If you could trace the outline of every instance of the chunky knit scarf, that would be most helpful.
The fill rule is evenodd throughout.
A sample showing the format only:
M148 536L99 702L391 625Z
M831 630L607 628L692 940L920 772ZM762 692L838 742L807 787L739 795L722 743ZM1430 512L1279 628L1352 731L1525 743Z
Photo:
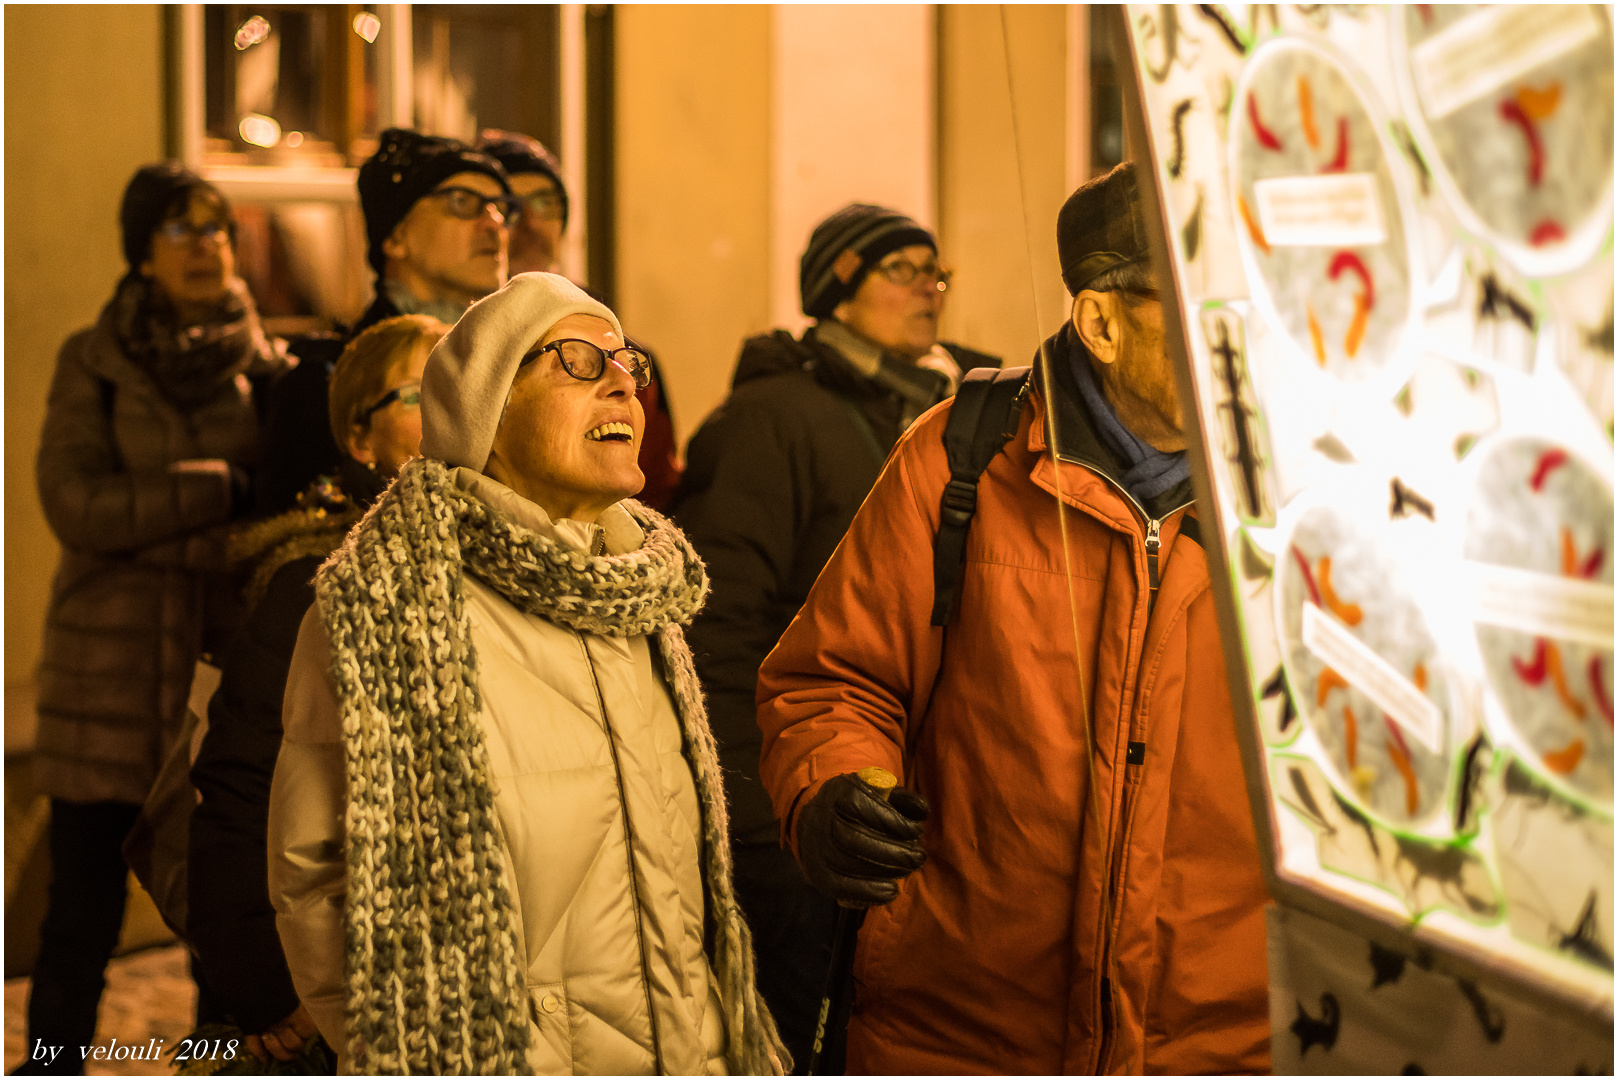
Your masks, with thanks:
M715 746L682 630L701 605L707 585L703 565L677 528L637 503L624 504L647 535L641 549L619 556L589 556L526 529L455 486L444 463L421 458L411 464L316 576L317 599L332 645L332 671L341 708L348 798L346 940L348 1052L354 1067L373 1073L514 1073L528 1070L525 959L516 953L513 909L482 731L477 663L464 604L463 573L471 573L521 610L584 633L624 636L655 634L672 690L702 810L704 878L717 931L710 960L722 999L731 1073L778 1074L791 1063L754 985L751 941L732 892L725 802Z

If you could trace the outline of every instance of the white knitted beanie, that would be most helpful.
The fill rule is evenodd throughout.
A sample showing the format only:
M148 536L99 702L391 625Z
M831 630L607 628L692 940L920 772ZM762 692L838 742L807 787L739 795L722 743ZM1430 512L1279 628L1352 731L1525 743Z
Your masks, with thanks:
M585 313L608 321L621 340L623 331L615 314L561 275L536 272L514 276L503 288L472 304L430 354L421 379L422 456L481 471L486 463L521 359L562 317Z

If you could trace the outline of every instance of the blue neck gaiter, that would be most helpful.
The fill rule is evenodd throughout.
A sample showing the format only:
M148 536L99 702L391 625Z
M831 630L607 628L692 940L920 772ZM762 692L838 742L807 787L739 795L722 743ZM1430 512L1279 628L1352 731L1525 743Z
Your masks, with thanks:
M1104 395L1087 350L1074 333L1069 359L1084 404L1099 439L1117 458L1124 472L1118 481L1142 506L1190 478L1186 452L1164 453L1136 436L1122 423L1113 407Z

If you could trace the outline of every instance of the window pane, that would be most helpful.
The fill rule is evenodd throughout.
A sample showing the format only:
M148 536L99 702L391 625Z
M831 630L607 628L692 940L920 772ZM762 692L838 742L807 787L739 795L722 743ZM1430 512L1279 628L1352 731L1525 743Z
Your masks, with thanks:
M206 152L210 155L245 155L250 164L350 164L363 157L375 134L375 5L204 5L204 35Z
M493 127L528 134L556 150L559 125L559 6L553 5L417 5L412 8L415 122L420 130L470 141L484 128Z

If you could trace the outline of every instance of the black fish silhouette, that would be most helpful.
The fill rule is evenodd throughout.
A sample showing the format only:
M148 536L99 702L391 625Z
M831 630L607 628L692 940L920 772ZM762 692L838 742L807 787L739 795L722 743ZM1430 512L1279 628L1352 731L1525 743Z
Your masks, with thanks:
M1337 999L1331 992L1325 992L1320 997L1321 1017L1317 1020L1307 1012L1301 1002L1297 1002L1297 1017L1290 1029L1299 1038L1299 1057L1305 1056L1312 1046L1318 1045L1328 1051L1334 1046L1340 1027L1340 1011Z
M1595 913L1597 894L1592 888L1572 932L1561 936L1557 946L1591 963L1611 970L1613 966L1613 955L1601 945L1598 934Z
M1370 946L1370 961L1373 971L1373 980L1371 986L1373 990L1383 985L1395 983L1402 977L1407 961L1403 954L1384 948L1373 942Z
M1278 731L1285 732L1297 715L1293 701L1286 684L1283 667L1278 666L1275 672L1262 688L1261 697L1266 700L1277 695L1282 695L1282 714L1277 726Z
M1458 979L1457 983L1461 991L1470 1003L1487 1040L1491 1044L1498 1043L1503 1036L1505 1028L1505 1016L1500 1009L1485 998L1474 982Z
M1412 512L1418 513L1430 520L1434 520L1434 508L1431 502L1404 485L1396 476L1391 483L1392 502L1390 508L1390 518L1398 518L1407 516Z

